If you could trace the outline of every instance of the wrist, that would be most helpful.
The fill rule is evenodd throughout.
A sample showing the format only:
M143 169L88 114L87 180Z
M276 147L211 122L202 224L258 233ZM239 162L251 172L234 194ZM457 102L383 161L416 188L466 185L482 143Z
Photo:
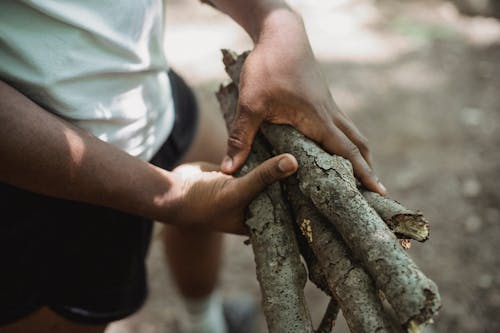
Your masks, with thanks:
M274 32L283 30L283 25L292 26L299 26L303 27L301 17L294 11L282 0L202 0L202 2L208 2L215 7L228 15L240 25L249 35L256 44L269 29L276 31Z
M156 219L161 222L174 222L180 210L181 204L183 200L185 183L182 177L173 172L166 171L158 168L163 177L165 184L168 184L163 192L157 192L158 194L153 197L153 213Z
M283 32L293 30L291 31L303 30L303 22L301 16L287 5L283 3L275 4L274 1L257 6L253 10L253 15L249 15L251 18L250 22L246 24L245 29L256 44L263 39L264 39L271 35L279 35Z

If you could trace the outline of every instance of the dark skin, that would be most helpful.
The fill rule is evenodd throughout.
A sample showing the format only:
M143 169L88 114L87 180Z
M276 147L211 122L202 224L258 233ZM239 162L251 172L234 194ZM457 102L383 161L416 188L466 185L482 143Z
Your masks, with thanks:
M292 156L281 156L255 172L273 175L259 178L259 188L252 187L253 181L245 182L220 173L200 172L195 175L166 172L126 154L51 114L6 84L0 83L0 152L4 160L0 167L0 180L17 186L48 195L107 206L162 221L174 216L169 222L179 225L196 225L202 228L239 233L244 231L242 220L244 207L267 185L262 179L273 181L293 173L297 166ZM254 21L248 21L248 16L233 14L238 21L254 38L256 45L244 65L240 86L240 98L237 115L230 127L227 153L221 167L222 172L231 174L244 163L259 125L264 121L291 124L332 152L348 158L353 165L355 174L366 187L382 194L386 192L369 166L370 156L366 141L346 115L337 108L317 67L300 18L280 2L255 1ZM242 1L214 1L215 5L228 12L249 6L248 2ZM288 173L278 173L277 163L280 158L287 158L295 167ZM220 219L219 216L229 216L234 219ZM199 201L208 203L200 208ZM229 191L239 195L226 195ZM45 141L45 146L36 144Z
M367 141L347 115L338 108L333 99L312 52L301 18L281 1L211 0L213 5L232 16L249 34L254 41L255 46L244 64L240 81L240 96L237 114L229 130L228 149L221 167L223 172L232 173L242 166L248 155L254 138L262 122L292 125L305 135L323 146L328 152L345 157L352 163L355 175L368 189L385 195L386 190L371 168L371 157ZM250 15L240 15L236 8L250 7L246 10L254 14L254 19L249 19Z
M0 167L0 180L13 185L47 195L106 206L175 225L235 233L246 233L242 220L244 211L249 202L270 183L288 176L295 172L297 165L295 158L288 154L278 156L265 162L246 177L236 178L217 171L215 166L206 164L181 166L171 173L131 156L52 115L0 80L0 154L3 158Z
M203 231L210 230L245 234L243 222L244 210L251 200L269 184L293 174L298 166L292 155L282 155L272 158L244 177L236 179L231 176L246 160L255 134L263 121L290 124L321 145L328 151L348 158L353 165L356 176L369 189L384 194L385 190L370 167L370 153L365 139L350 120L336 105L321 74L309 44L301 18L280 0L211 0L213 5L227 14L244 28L256 43L244 66L240 86L240 101L236 117L230 128L226 156L221 166L222 172L214 165L181 166L173 172L167 172L131 156L75 127L62 119L54 116L5 83L0 81L0 181L42 194L105 206L179 226L185 226ZM63 319L46 308L12 326L0 328L1 332L67 332L71 331L92 332L102 331L104 327L81 326Z

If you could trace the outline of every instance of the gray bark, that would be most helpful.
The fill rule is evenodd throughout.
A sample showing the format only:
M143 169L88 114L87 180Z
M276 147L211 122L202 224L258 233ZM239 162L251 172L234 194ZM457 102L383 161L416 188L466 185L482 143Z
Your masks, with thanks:
M378 296L378 292L372 279L360 265L351 259L351 254L340 236L331 225L317 210L309 199L300 192L296 179L291 178L286 181L288 197L294 211L296 221L303 233L316 257L325 275L329 287L339 304L351 332L395 332L390 321L384 312L382 304Z
M271 185L253 200L249 206L247 218L245 222L249 229L251 243L256 264L257 276L261 290L263 308L269 331L275 333L306 332L314 332L309 312L306 306L303 289L306 282L306 273L300 259L298 247L293 229L293 222L286 205L283 201L280 184L276 183ZM230 123L236 109L237 97L237 90L233 83L228 86L221 88L217 95L219 99L226 123ZM243 175L270 157L262 138L257 137L247 162L237 175Z
M403 249L398 245L398 241L392 232L357 190L350 163L341 157L330 155L290 126L264 124L260 129L277 152L282 153L287 152L293 154L298 160L300 167L297 173L300 189L314 204L318 209L336 228L356 258L361 261L374 280L378 289L382 290L392 307L396 309L400 323L405 327L429 321L440 307L440 297L436 285L422 273Z
M425 218L421 213L409 210L398 202L387 197L382 196L377 193L362 189L360 191L363 195L365 199L375 210L380 217L384 220L391 230L395 233L397 237L407 239L412 239L423 242L429 238L429 224Z
M371 284L371 290L349 298L362 303L357 306L365 306L367 297L376 303L377 297L374 293L375 288L379 288L396 311L400 324L412 331L420 324L429 321L440 307L440 299L436 285L423 274L398 244L398 240L357 189L350 163L341 157L327 154L315 144L290 127L265 124L260 128L277 152L291 152L299 162L300 167L297 174L300 190L335 227L315 224L310 221L320 221L320 216L302 224L302 229L307 238L309 230L314 235L315 243L318 239L324 242L322 246L318 245L318 253L314 252L321 267L318 274L326 277L330 289L339 301L346 298L343 292L354 293ZM220 89L218 96L233 95L232 101L221 101L222 107L227 109L229 102L232 113L225 113L226 124L231 123L237 103L237 86L242 65L248 53L239 57L228 51L223 51L227 71L234 83ZM325 250L332 242L333 237L328 235L337 230L352 252L348 251L344 245L345 256L338 257L339 249L331 252L330 256L325 255ZM272 208L263 209L250 206L252 212L262 214L262 222L254 222L260 228L250 229L255 235L258 230L267 230L270 219L263 213L277 214ZM328 276L328 267L337 265L339 270L344 270L344 281L338 278ZM351 257L361 262L376 284L374 289L373 283L363 269L357 269ZM359 313L360 318L373 317L372 311ZM390 331L387 322L381 314L383 330ZM266 207L265 200L273 205L272 196L268 196L259 207ZM251 163L256 163L255 152L250 159ZM379 209L379 214L383 215L386 207L382 205L384 209ZM377 197L374 206L380 203ZM343 244L337 235L338 243ZM257 248L254 249L257 261ZM357 331L353 324L352 331ZM374 325L372 331L378 330Z
M314 284L327 295L332 297L333 295L328 284L327 279L322 267L319 262L309 245L306 239L302 233L299 229L299 226L296 222L294 225L294 229L299 248L300 253L304 259L307 267L308 275L310 281Z

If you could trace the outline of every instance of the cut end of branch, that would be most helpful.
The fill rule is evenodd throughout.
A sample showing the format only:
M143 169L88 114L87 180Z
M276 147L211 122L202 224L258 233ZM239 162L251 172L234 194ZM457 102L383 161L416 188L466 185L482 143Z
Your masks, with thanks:
M420 332L420 326L428 324L433 323L433 317L437 314L441 307L440 297L438 293L437 294L437 289L431 290L434 287L430 286L430 289L424 289L425 300L423 304L419 314L413 317L404 325L409 333Z
M420 242L426 241L429 237L429 224L422 214L418 213L414 214L408 214L399 214L394 216L387 222L390 227L397 236L401 238L407 238L416 240Z
M379 195L378 193L373 192L363 189L360 190L366 200L375 210L380 217L384 220L391 230L395 233L398 238L408 239L412 239L423 242L429 238L429 224L422 213L413 211L408 209L398 202L388 197Z

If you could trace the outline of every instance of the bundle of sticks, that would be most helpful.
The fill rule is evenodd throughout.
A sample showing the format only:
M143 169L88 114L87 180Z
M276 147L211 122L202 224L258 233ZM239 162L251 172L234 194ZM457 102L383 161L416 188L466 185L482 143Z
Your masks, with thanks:
M246 221L255 258L258 280L261 288L263 308L268 328L271 333L311 332L324 333L332 331L340 308L351 332L419 332L421 325L431 322L440 307L440 297L436 285L422 273L406 252L410 239L422 242L429 238L429 225L421 213L411 211L392 199L361 188L354 178L351 164L342 157L330 154L290 126L284 125L262 124L247 161L238 174L243 175L274 154L287 152L295 156L299 164L297 173L283 182L273 184L252 201L249 207ZM223 62L232 82L221 86L216 94L227 125L231 124L237 109L240 72L248 52L239 55L223 49ZM306 276L331 298L319 327L314 330L304 296Z

